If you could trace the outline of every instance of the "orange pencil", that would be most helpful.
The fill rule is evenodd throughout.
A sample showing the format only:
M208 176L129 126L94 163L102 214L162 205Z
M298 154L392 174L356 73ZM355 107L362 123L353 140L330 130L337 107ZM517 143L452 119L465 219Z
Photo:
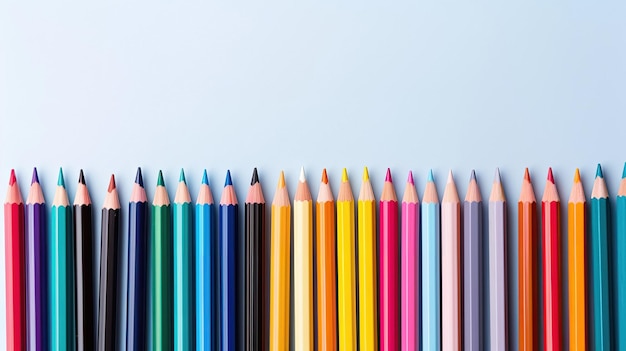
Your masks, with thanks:
M569 326L570 351L581 351L586 350L586 281L585 277L586 235L586 223L585 212L586 200L578 168L576 170L574 180L568 204L568 259L569 281L569 313L570 317Z
M518 277L519 283L519 351L531 351L538 349L537 334L537 310L538 308L537 299L537 204L528 169L526 167L518 206L518 269L519 273Z

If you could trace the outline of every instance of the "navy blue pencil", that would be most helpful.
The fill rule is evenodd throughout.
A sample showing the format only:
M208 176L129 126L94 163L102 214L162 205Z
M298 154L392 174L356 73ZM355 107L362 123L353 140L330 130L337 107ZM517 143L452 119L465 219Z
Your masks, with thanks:
M236 319L237 313L237 308L243 308L243 306L236 306L237 289L236 284L237 280L236 273L236 239L238 236L238 204L231 178L230 171L228 171L226 177L225 185L223 190L219 208L219 223L218 236L219 240L221 280L220 308L221 328L221 350L237 350L237 343L241 343L243 335L239 336L236 331L237 327Z

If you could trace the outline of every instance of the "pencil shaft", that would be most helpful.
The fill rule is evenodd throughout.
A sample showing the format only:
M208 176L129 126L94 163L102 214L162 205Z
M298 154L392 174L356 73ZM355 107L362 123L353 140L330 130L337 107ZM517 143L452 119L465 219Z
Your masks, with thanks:
M615 281L614 282L616 289L614 293L615 299L615 325L614 332L616 344L616 349L622 350L626 350L626 299L620 297L626 296L626 269L619 269L626 266L626 235L626 196L620 196L617 196L617 225L614 245L612 245L613 249L613 256L614 262L613 269Z
M25 243L24 237L25 237L24 219L25 213L24 205L20 200L20 203L5 203L4 207L5 237L5 256L6 278L6 303L7 349L19 350L26 349L26 298Z
M174 202L173 207L173 227L174 249L174 342L175 350L184 351L192 349L194 340L194 322L192 314L194 298L193 297L194 290L193 285L193 257L192 242L193 238L192 215L192 205L188 202L180 203Z
M199 350L212 350L217 349L216 342L217 338L215 334L216 316L218 311L216 301L216 263L217 252L216 247L216 230L215 205L211 204L196 204L196 212L195 219L196 223L195 238L195 273L196 303L195 307L196 327L196 348Z
M419 307L419 281L420 277L419 270L419 203L414 203L402 202L402 236L401 241L402 253L401 257L402 261L401 268L401 299L402 311L401 316L402 320L401 324L402 350L415 350L419 349L419 318L420 314Z
M359 333L359 349L365 351L378 350L378 315L377 306L378 302L377 297L377 248L376 225L376 210L374 201L366 201L358 200L358 264L359 322L358 335Z
M259 305L258 310L259 334L258 338L259 346L258 350L265 351L269 350L270 340L270 274L271 252L271 240L269 233L266 232L266 210L267 206L264 202L262 206L263 217L258 219L263 222L259 238L259 262L258 260L259 267L258 288L259 296L257 301Z
M586 321L585 264L585 202L575 203L570 202L568 205L568 253L569 299L569 309L570 321L569 326L570 350L586 350Z
M47 345L46 338L47 332L46 328L47 308L47 277L46 270L47 266L46 237L46 211L45 204L34 203L26 205L25 214L25 222L26 270L27 274L26 289L27 333L28 331L27 342L28 350L43 350ZM11 232L5 230L5 236ZM10 246L5 246L5 249Z
M74 329L74 286L73 243L71 211L69 206L52 206L51 210L49 252L48 256L49 282L50 314L49 312L50 344L50 350L75 350Z
M76 244L76 254L75 258L76 268L76 301L77 317L76 321L77 325L77 350L81 351L86 350L92 350L96 347L97 319L98 300L95 288L98 284L99 275L94 275L94 265L95 255L93 251L94 245L94 238L92 218L92 206L90 205L74 205L74 229Z
M440 205L437 203L422 203L422 240L421 244L422 250L422 314L422 324L423 350L441 350L441 292L440 288L441 280L440 252L441 248L440 237Z
M483 350L482 336L483 330L483 320L482 311L483 307L482 296L483 273L482 260L482 245L483 241L482 218L482 202L473 202L465 201L463 204L463 269L464 285L463 283L464 333L464 350Z
M294 342L295 348L299 350L309 350L313 348L313 317L312 304L313 300L312 283L312 205L311 201L294 201L294 229L293 242L294 257L293 255L294 283Z
M400 345L399 306L399 288L398 217L398 205L397 201L381 201L380 206L380 317L380 349L384 351L398 350Z
M119 233L120 209L105 209L102 210L102 222L101 231L102 243L101 247L100 282L99 286L100 288L99 301L97 350L102 351L116 350L117 334L117 313L118 271Z
M353 350L357 348L357 334L356 330L357 326L356 315L356 297L355 234L354 201L337 201L337 274L338 288L337 292L339 325L339 350Z
M131 202L129 205L128 224L129 252L129 263L128 310L127 323L128 327L127 338L127 349L136 350L140 350L147 349L148 325L148 307L149 302L147 298L148 294L148 242L149 228L148 219L148 204L145 202Z
M236 305L237 292L236 279L236 244L235 240L237 235L238 225L238 205L219 205L219 227L218 232L219 238L220 276L221 287L220 298L220 312L221 342L222 350L236 350L238 336L236 330L237 326L236 321L237 306Z
M441 263L442 323L445 328L442 327L442 350L459 350L461 347L461 325L460 294L460 202L442 202L441 207Z
M536 202L519 202L518 205L518 247L519 253L518 257L519 263L518 267L519 271L519 349L522 351L535 350L538 344L537 337L537 269L537 233Z
M253 203L245 203L245 225L244 223L246 242L245 240L246 256L246 280L245 303L246 339L245 350L260 350L260 334L263 321L260 318L261 307L260 302L264 301L266 292L260 282L262 269L260 260L261 256L261 238L265 237L265 204Z
M489 293L490 299L490 344L492 349L497 350L503 350L508 349L508 313L507 306L508 302L507 275L507 217L506 202L502 201L490 201L489 206L489 285L490 289Z
M336 268L335 255L336 257L335 228L335 210L334 202L329 201L316 204L317 252L317 300L318 313L317 317L318 323L317 332L318 330L318 349L323 350L337 350L337 319L336 278L335 274Z
M591 305L593 323L591 330L591 339L594 350L611 350L611 324L609 292L609 259L608 254L609 226L610 222L609 217L608 198L598 198L592 197L590 202L591 238L590 267L592 290L592 307ZM616 269L622 269L621 266ZM624 297L619 296L620 299Z
M270 296L270 350L275 351L287 350L289 347L289 331L290 323L289 319L290 311L290 214L290 206L280 206L272 205L271 216L271 249Z
M561 312L560 265L560 202L543 202L542 207L543 223L543 287L544 309L544 339L545 347L549 350L560 350L562 346L561 339Z
M151 337L151 349L159 351L164 350L170 350L174 349L173 330L173 289L173 254L172 249L173 245L172 230L171 205L166 205L160 206L156 205L152 205L151 217L152 223L152 235L150 241L151 250L150 255L150 266L151 274L150 278L151 300L150 322L152 326Z

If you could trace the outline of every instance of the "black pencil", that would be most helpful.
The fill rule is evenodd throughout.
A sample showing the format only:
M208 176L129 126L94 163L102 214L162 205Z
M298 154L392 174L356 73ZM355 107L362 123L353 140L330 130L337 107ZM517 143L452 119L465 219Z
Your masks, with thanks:
M245 350L267 350L269 346L269 257L265 252L261 241L265 239L265 202L258 176L257 169L254 167L250 188L245 203L245 272L246 285L245 290L245 319L246 323L245 340Z
M101 234L102 239L101 252L99 310L97 349L101 351L115 350L116 346L116 327L117 291L118 251L120 223L120 205L114 177L112 174L102 211Z
M92 205L88 190L86 185L82 168L79 175L78 186L73 204L74 210L73 220L76 246L75 253L76 275L76 299L77 351L84 351L93 350L96 345L97 299L96 288L98 276L94 274L94 262L95 258L93 250L94 240L93 236L92 215Z

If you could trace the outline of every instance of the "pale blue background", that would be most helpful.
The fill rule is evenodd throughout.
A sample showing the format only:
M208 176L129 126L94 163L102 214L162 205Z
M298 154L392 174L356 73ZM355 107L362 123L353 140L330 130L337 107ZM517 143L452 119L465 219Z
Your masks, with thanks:
M164 169L170 197L174 195L179 169L185 167L194 199L203 167L209 171L215 197L219 198L226 168L231 168L240 201L244 200L252 168L258 165L267 200L271 200L280 169L284 169L292 196L301 164L308 170L312 191L316 194L321 167L327 167L336 193L342 167L348 167L356 194L363 165L369 166L376 193L380 193L386 167L391 167L399 194L408 170L414 170L421 197L428 169L433 168L441 196L446 173L451 168L456 174L460 195L464 196L470 169L476 168L483 196L487 198L495 166L500 166L509 200L517 200L524 167L530 167L538 198L542 193L548 165L553 167L563 200L568 199L574 168L581 167L585 188L589 195L597 161L603 164L611 195L615 195L624 160L626 88L626 3L617 1L596 2L566 1L539 2L455 1L346 1L296 2L268 0L255 2L195 1L173 3L140 1L103 3L55 1L39 4L11 1L0 3L0 179L8 179L10 169L15 167L25 198L33 165L38 167L48 202L52 200L58 167L63 165L70 195L73 199L79 169L84 167L94 203L101 206L111 172L117 175L122 201L127 202L136 167L142 165L151 198L158 169ZM516 272L516 206L510 206L511 272ZM511 336L516 345L516 285L512 285ZM0 316L4 315L4 258L0 264ZM0 345L5 345L5 318L0 317Z

